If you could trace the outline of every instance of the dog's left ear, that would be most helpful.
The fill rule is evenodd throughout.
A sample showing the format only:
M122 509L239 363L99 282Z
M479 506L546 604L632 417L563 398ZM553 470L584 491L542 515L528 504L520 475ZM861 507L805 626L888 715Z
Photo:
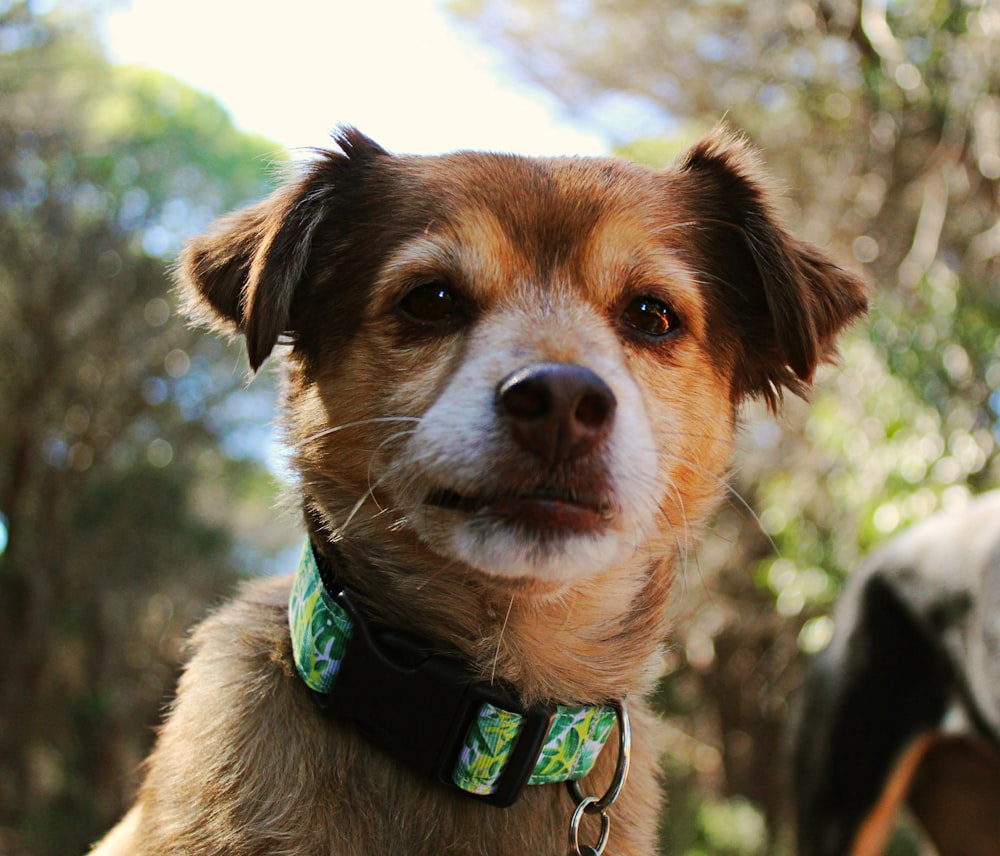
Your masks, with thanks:
M695 145L675 167L685 182L686 213L690 216L699 258L692 260L699 275L706 275L706 284L716 317L725 318L733 332L730 357L734 365L733 400L751 396L764 398L773 409L780 400L782 388L804 396L818 363L835 355L835 335L867 308L866 287L860 278L840 268L819 249L786 233L773 209L768 183L756 152L743 139L722 128Z
M345 128L335 136L340 151L322 151L298 180L279 189L263 202L220 219L209 233L190 242L182 254L176 269L176 279L190 316L214 329L244 334L251 368L256 372L289 326L293 299L304 280L315 237L320 226L330 220L349 187L379 157L389 153L355 129Z

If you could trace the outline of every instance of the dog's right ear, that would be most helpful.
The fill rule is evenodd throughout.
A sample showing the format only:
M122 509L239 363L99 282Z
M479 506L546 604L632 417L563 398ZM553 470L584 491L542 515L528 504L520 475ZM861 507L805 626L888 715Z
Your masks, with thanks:
M323 151L298 180L279 189L263 202L220 219L209 233L190 242L178 261L176 277L190 317L215 329L244 334L251 368L256 372L289 326L293 297L304 281L316 231L331 215L343 186L387 151L355 129L343 128L334 137L341 151Z
M757 152L740 136L722 126L685 153L676 169L687 183L682 192L689 208L691 242L701 250L694 263L719 316L725 318L737 333L732 339L734 402L749 396L763 398L773 410L778 405L784 388L804 397L818 365L834 357L836 335L867 308L867 286L859 277L835 264L823 251L787 233L775 211L770 183Z

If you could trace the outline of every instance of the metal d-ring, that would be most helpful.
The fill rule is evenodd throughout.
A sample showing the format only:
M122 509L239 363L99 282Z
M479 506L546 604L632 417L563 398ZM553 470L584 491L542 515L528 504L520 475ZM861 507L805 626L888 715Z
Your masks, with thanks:
M568 856L600 856L606 847L610 829L610 818L607 812L619 797L627 777L630 763L631 739L630 722L625 701L614 704L618 726L618 756L614 775L611 783L602 797L584 795L577 781L566 782L576 805L569 825ZM579 841L579 828L583 814L600 814L601 822L600 836L596 846L585 846L582 850Z
M567 785L574 800L579 804L586 800L594 800L588 803L588 813L605 813L619 797L628 774L630 763L631 741L631 728L625 699L614 704L618 726L618 756L614 776L605 794L599 798L587 797L583 794L578 781L569 781Z

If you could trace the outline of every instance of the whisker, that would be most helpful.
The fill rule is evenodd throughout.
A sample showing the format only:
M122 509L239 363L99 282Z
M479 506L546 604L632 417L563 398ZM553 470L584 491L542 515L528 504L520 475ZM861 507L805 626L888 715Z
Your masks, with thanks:
M683 524L682 536L682 541L678 543L678 538L675 534L675 539L680 555L685 563L687 562L689 546L691 542L691 531L683 496L675 483L671 482L668 487L674 495L675 504L681 516Z
M368 492L376 506L380 509L380 513L383 509L374 493L375 485L372 484L372 468L379 452L387 445L402 437L411 436L414 432L411 430L396 432L383 440L372 453L369 460L366 476L366 480L368 484Z
M666 453L660 453L659 457L681 465L711 477L713 481L721 487L731 500L736 500L735 504L731 503L732 507L740 509L752 519L759 530L766 538L775 554L780 552L772 537L764 529L759 516L751 505L739 492L727 478L721 477L710 470L692 461Z
M344 522L339 528L342 534L344 533L369 497L373 495L374 488L377 487L379 482L374 485L370 485L369 488L355 504L347 516Z
M681 229L686 229L694 227L701 227L706 225L719 226L729 229L738 230L739 228L736 224L715 218L699 217L662 225L652 230L654 234L662 234Z
M493 660L490 681L490 685L494 684L503 638L511 613L514 600L514 596L512 593L506 613L497 641L495 654Z
M346 529L352 522L366 501L371 498L378 510L368 519L373 520L391 510L382 506L375 495L375 490L383 481L389 473L384 473L373 482L372 477L372 468L379 452L388 444L400 438L413 434L412 430L398 431L384 439L370 455L366 474L367 490L355 504L339 528L342 535L346 534ZM378 420L383 422L390 421L398 421L399 418L394 417Z
M292 448L305 446L325 437L351 428L359 427L371 424L401 422L409 422L420 423L420 419L416 417L402 416L391 416L387 417L374 417L327 427L292 444Z

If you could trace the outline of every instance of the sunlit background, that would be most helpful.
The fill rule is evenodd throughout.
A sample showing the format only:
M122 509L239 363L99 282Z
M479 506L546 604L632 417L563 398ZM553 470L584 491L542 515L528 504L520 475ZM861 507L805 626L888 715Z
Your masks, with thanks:
M502 64L502 57L464 29L434 0L369 0L365 2L289 0L279 8L249 5L235 0L138 0L109 13L103 28L112 59L160 69L220 99L241 129L264 135L291 150L329 144L329 131L337 122L354 125L394 152L433 153L461 148L506 150L530 154L603 154L609 145L600 132L572 122L553 97L540 88L519 83Z
M280 500L281 448L270 430L276 373L272 365L250 383L241 349L187 328L170 293L168 267L183 241L222 213L267 194L279 173L342 122L355 125L393 151L426 152L472 147L542 154L619 154L661 166L722 119L748 132L786 193L782 211L798 233L824 246L873 283L873 313L844 341L839 366L821 372L810 404L790 400L777 418L754 405L746 409L730 499L676 586L676 628L658 701L670 728L664 763L670 805L661 828L664 852L675 856L788 854L790 837L783 748L804 662L831 637L830 609L845 579L867 551L915 521L1000 484L1000 287L1000 9L979 0L732 2L728 0L492 0L244 3L209 1L0 0L0 856L78 854L118 816L138 785L137 770L183 659L186 630L248 574L286 571L300 531ZM902 827L893 853L915 854L914 833Z

